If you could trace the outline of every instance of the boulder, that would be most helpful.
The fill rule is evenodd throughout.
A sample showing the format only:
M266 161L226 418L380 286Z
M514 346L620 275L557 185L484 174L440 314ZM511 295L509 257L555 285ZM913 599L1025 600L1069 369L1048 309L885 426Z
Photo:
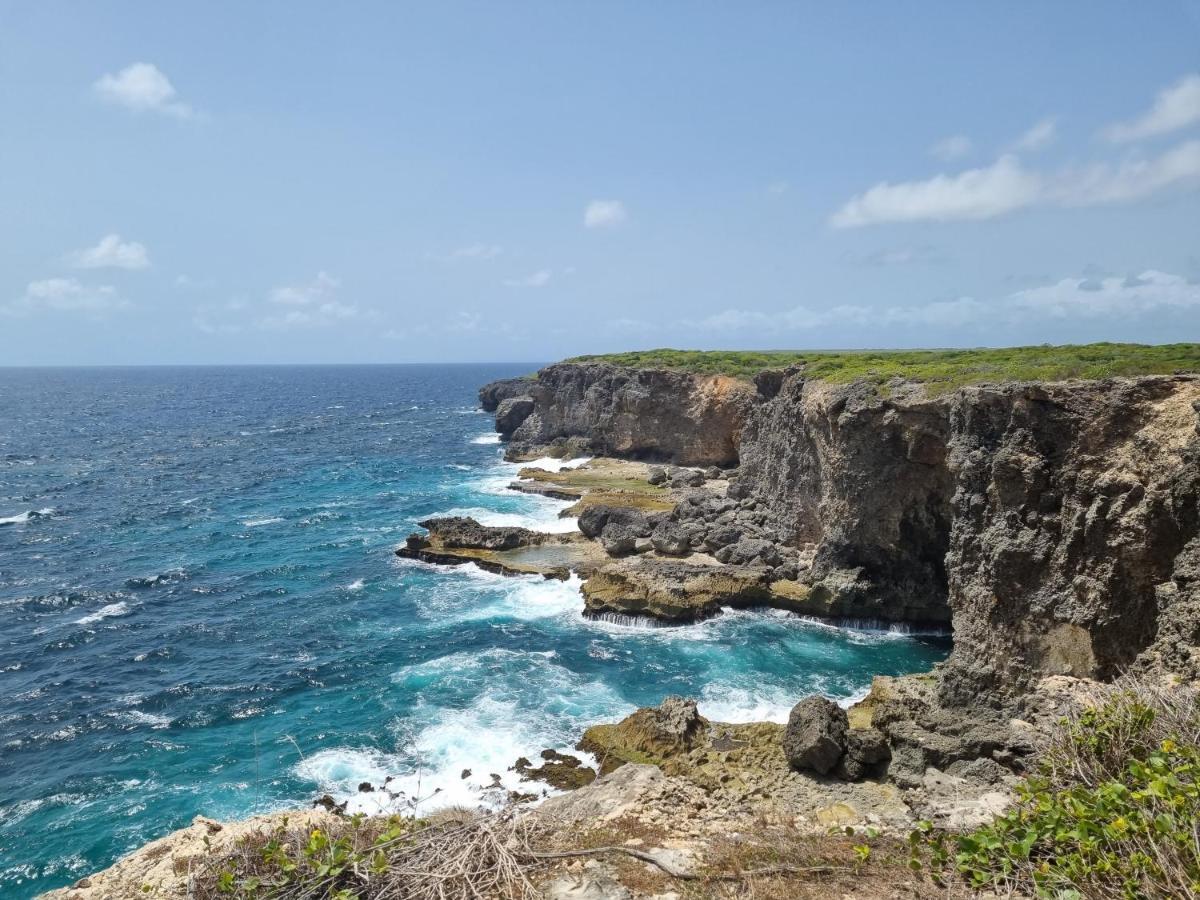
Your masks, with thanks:
M741 539L742 535L738 528L726 525L710 529L706 534L703 540L703 548L710 553L737 542Z
M627 762L660 762L668 758L688 753L702 742L708 728L708 721L698 713L695 700L670 695L657 707L645 707L639 709L615 725L599 725L588 728L578 746L580 750L591 754L601 761L602 775Z
M652 528L646 515L640 511L626 508L598 504L585 508L578 517L578 528L585 537L598 538L608 524L619 524L628 527L636 537L650 537Z
M651 542L654 549L659 553L670 556L684 556L690 553L690 542L687 533L679 526L673 523L663 522L657 526L651 536Z
M834 702L818 695L812 695L801 701L792 709L783 739L783 750L790 766L797 771L812 771L823 775L829 773L840 761L846 748L848 721L846 712Z
M675 488L690 487L700 487L704 485L705 481L704 473L700 471L685 469L679 469L674 472L671 477L670 482L671 487Z
M847 730L846 736L845 752L838 766L837 774L849 781L858 781L868 777L877 777L883 774L891 754L886 738L881 732L873 728Z
M531 397L525 396L502 399L498 406L495 419L495 430L506 438L511 436L529 416L535 408L535 402Z
M778 550L773 543L765 540L752 538L743 538L736 543L725 546L717 554L717 559L728 564L741 565L759 564L771 567L781 565L782 559Z
M652 485L663 485L668 479L668 475L665 469L661 467L651 467L648 471L647 482Z
M618 522L611 522L605 525L600 535L600 541L606 553L613 557L627 556L635 551L638 535L635 530L626 524Z

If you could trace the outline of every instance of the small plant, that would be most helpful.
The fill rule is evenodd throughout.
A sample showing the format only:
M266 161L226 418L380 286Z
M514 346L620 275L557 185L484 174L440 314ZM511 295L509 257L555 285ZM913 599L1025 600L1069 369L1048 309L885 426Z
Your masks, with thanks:
M1063 721L1041 758L1037 773L1019 787L1016 805L990 824L961 834L946 833L923 821L910 836L912 869L927 868L939 880L960 879L972 888L1021 892L1048 898L1082 897L1179 898L1200 896L1200 744L1195 740L1200 726L1200 709L1192 692L1134 688L1123 689L1104 703Z

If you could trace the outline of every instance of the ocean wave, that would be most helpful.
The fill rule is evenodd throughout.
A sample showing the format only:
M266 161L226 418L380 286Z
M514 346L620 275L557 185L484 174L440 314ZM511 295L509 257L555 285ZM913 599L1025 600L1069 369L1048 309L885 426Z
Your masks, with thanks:
M83 625L89 625L107 618L124 616L132 612L126 602L122 601L118 602L107 604L94 612L75 620L74 624Z
M470 443L478 445L495 445L501 443L501 434L492 432L483 434L471 439Z
M240 523L245 527L259 527L267 525L279 523L285 520L281 517L269 517L267 518L255 519L243 521Z
M517 464L518 468L532 468L550 472L558 472L577 468L591 461L593 457L580 457L569 459L560 459L549 457L540 457L533 461Z
M350 592L355 592L363 589L365 585L364 580L360 578L355 580L343 589Z
M52 506L37 510L30 510L8 517L0 517L0 525L11 525L22 524L44 518L48 518L55 515L56 511Z
M464 565L447 570L446 574L458 577L439 581L418 599L418 606L425 617L439 623L476 621L490 619L507 619L526 621L556 617L576 618L583 605L581 589L582 580L574 573L568 580L546 579L539 575L510 576L488 572L473 565ZM476 596L464 597L464 589Z
M482 507L456 507L437 515L442 516L458 516L474 518L480 525L499 527L521 527L537 531L552 533L565 533L577 530L577 519L570 517L559 517L558 512L571 504L553 500L551 505L547 505L542 509L529 512L502 512Z

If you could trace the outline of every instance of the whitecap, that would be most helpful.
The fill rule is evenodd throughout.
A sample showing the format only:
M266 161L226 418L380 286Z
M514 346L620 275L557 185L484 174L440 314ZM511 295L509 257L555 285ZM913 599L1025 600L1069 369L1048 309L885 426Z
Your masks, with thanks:
M47 507L39 510L30 510L8 517L0 517L0 525L4 525L23 524L36 519L49 517L55 515L55 509L51 507Z
M365 584L363 579L358 579L345 587L345 590L353 592L361 590L364 588Z
M87 625L100 621L106 618L123 616L128 614L131 610L124 601L119 601L104 606L94 612L84 616L74 622L74 624Z
M539 469L549 472L558 472L577 468L591 461L593 457L580 457L569 459L560 459L549 457L541 457L529 462L519 464L519 468L528 468Z
M501 443L501 434L492 432L483 434L471 439L470 443L478 445L493 445Z
M279 523L285 520L281 517L268 517L270 518L255 519L244 521L241 524L245 527L257 527Z
M577 530L577 519L572 517L559 517L558 512L571 504L561 501L550 501L543 509L525 513L501 512L481 507L457 507L436 515L443 516L456 516L474 518L480 525L499 527L520 527L548 533L565 533Z

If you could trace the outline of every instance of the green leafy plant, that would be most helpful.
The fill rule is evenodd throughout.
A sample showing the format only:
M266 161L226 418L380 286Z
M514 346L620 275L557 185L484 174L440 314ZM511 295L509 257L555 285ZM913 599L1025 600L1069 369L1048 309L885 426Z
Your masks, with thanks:
M1013 807L988 825L963 833L946 833L923 821L910 836L912 869L927 869L940 880L960 879L973 889L1007 890L1051 898L1082 897L1200 897L1200 744L1196 741L1200 720L1194 693L1127 689L1063 722L1041 758L1037 773L1024 781Z

